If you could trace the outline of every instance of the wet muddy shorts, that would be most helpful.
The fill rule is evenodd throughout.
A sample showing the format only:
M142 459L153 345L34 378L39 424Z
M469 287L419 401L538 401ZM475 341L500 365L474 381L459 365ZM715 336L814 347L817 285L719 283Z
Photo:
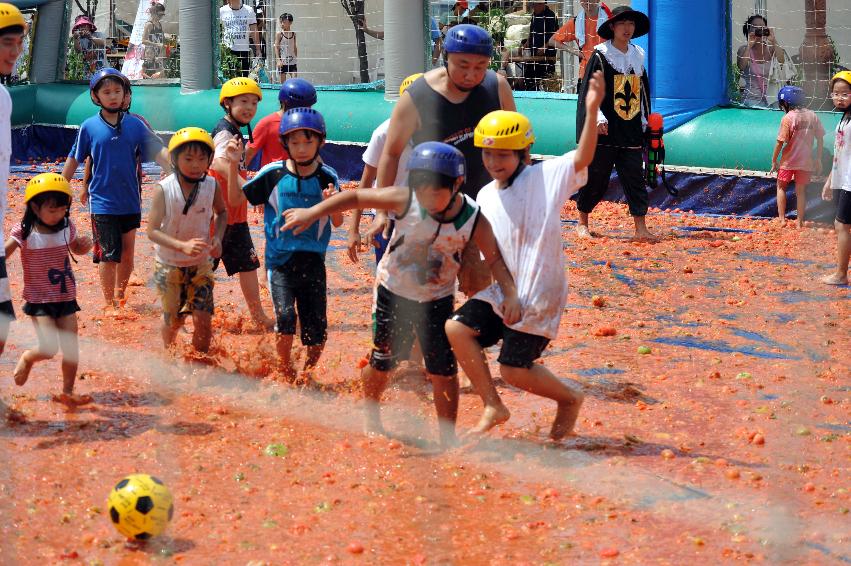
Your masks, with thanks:
M224 265L227 275L231 276L237 273L253 271L259 269L260 263L251 238L249 227L247 222L231 224L226 227L222 240L222 255L220 259ZM218 265L219 259L215 259L214 270Z
M841 190L834 190L833 199L836 204L836 213L835 220L840 223L848 225L851 225L851 191Z
M434 375L450 377L457 373L457 364L446 334L444 326L447 319L451 316L454 305L454 297L450 296L427 302L419 302L403 298L379 285L376 291L373 319L373 348L370 358L370 365L378 371L389 371L395 368L401 360L408 359L415 333L420 343L427 372Z
M141 214L123 214L119 215L105 214L91 214L94 244L93 253L93 263L106 262L120 263L123 250L122 241L122 236L127 233L140 227L141 223Z
M451 318L478 332L477 342L484 348L492 346L502 340L502 345L499 357L497 361L501 364L512 367L530 369L549 344L550 340L545 337L522 332L509 328L488 302L472 299L459 308Z
M267 276L276 316L276 332L285 335L295 335L296 323L300 321L302 344L306 346L317 346L325 343L327 336L327 292L325 258L318 252L295 252L284 265L268 270Z
M212 315L214 310L214 301L213 297L214 279L211 263L207 261L197 266L180 267L164 264L157 261L153 277L157 291L161 299L164 319L167 325L175 322L178 318L196 311Z

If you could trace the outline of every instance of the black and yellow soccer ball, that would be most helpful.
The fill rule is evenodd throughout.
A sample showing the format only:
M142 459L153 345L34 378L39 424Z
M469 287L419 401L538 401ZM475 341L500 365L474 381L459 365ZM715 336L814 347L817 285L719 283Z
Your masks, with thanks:
M173 497L168 487L156 477L146 474L131 474L117 483L108 496L108 510L111 522L120 533L130 539L144 541L160 535L167 527L173 516L174 510Z

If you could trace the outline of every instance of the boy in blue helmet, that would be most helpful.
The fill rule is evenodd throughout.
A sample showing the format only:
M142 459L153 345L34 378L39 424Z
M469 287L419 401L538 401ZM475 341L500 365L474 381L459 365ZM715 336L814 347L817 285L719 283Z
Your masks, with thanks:
M343 220L341 214L323 215L298 234L281 230L283 212L290 208L316 205L339 188L335 171L319 161L319 150L324 143L326 132L325 122L321 114L310 108L299 107L288 110L282 116L279 129L280 141L289 155L288 160L274 162L261 169L255 177L240 189L236 180L238 155L231 156L228 189L231 203L246 201L255 206L264 205L265 243L265 267L275 311L276 346L280 368L288 382L296 381L296 371L292 364L291 352L297 319L300 323L302 344L307 348L304 370L308 371L317 364L325 345L327 334L327 311L325 255L331 234L331 225L340 226ZM227 151L239 153L234 144L230 144Z
M281 118L286 111L292 108L305 107L312 107L317 101L317 95L314 87L308 80L297 78L290 78L285 81L280 89L278 97L280 105L280 109L261 119L257 124L253 134L253 141L246 146L245 163L251 163L258 151L261 155L261 168L273 162L287 160L288 156L279 139L279 129Z
M136 164L138 155L145 160L153 158L168 172L171 166L168 154L161 141L141 120L125 112L130 86L129 80L116 69L108 68L95 72L90 81L91 102L100 107L98 114L84 121L80 128L74 146L73 154L68 156L62 174L69 182L79 165L91 157L93 166L89 188L80 195L81 202L90 206L94 236L100 253L96 257L106 308L110 309L123 306L125 302L126 288L134 267L135 233L141 222L141 198Z
M796 86L788 85L781 88L778 94L778 104L785 114L782 120L772 158L771 173L777 172L777 196L778 218L781 224L785 223L786 207L786 190L790 182L794 182L797 207L797 221L799 228L803 228L806 206L806 187L809 183L813 173L820 175L825 131L817 115L805 107L806 99L803 89ZM817 144L817 158L813 160L812 150L814 138Z
M319 218L346 210L374 207L388 212L395 219L395 228L388 247L378 266L373 314L373 346L368 366L364 367L362 377L366 405L365 428L368 433L385 434L380 417L379 402L391 372L409 353L415 334L421 345L427 373L433 385L434 401L439 423L441 445L454 444L458 401L457 365L444 329L445 322L452 315L457 275L460 269L462 253L468 242L474 241L485 256L485 260L504 294L503 313L506 324L516 322L520 314L514 282L503 261L489 223L474 200L461 192L466 173L466 161L459 150L441 142L427 142L414 147L408 162L409 186L346 191L308 209L290 209L285 212L286 223L280 230L292 230L297 234L307 229Z

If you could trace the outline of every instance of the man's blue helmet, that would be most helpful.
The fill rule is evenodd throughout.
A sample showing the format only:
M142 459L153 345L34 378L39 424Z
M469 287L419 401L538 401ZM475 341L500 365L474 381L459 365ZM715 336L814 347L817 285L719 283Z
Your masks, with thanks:
M799 87L791 85L785 85L779 91L777 97L779 102L784 102L791 106L799 107L806 105L806 98L803 89Z
M298 130L309 130L317 133L324 137L326 136L326 127L324 119L320 113L312 108L300 107L288 109L283 115L279 127L279 135L284 136Z
M491 57L493 53L493 41L488 31L476 25L470 24L461 24L453 26L447 33L444 43L444 50L447 54L456 53L464 53L480 55Z
M446 143L430 141L419 144L413 148L407 164L409 171L422 170L438 173L451 178L466 177L466 165L465 158L461 151Z
M90 79L90 92L94 92L100 83L105 79L109 77L114 78L122 82L126 91L131 91L131 84L128 78L115 68L104 68L95 72Z
M317 94L313 85L307 80L300 78L289 78L283 84L280 89L278 97L280 103L287 109L299 107L312 107L317 101Z

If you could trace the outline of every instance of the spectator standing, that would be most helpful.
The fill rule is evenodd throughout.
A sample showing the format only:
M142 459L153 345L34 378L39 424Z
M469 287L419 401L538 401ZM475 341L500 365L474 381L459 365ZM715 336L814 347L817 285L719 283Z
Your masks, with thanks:
M75 50L81 54L84 64L84 79L89 80L95 72L106 67L106 40L101 32L97 32L97 28L91 19L85 15L80 15L75 20L72 30L73 42Z
M780 47L775 38L773 29L768 26L767 19L760 15L751 15L743 26L742 30L747 40L747 44L740 47L737 53L737 65L742 75L744 82L742 93L742 103L748 106L768 106L767 93L772 62L775 58L782 65L785 61L785 51Z
M547 57L546 61L533 60L524 64L524 78L525 90L543 90L542 80L554 74L555 70L554 60L556 56L556 50L548 45L549 41L558 29L557 19L554 12L550 9L545 1L533 1L531 4L533 13L530 25L530 33L528 43L532 57Z
M575 17L567 21L548 41L548 45L555 48L564 50L578 57L579 61L579 68L577 86L577 92L580 88L585 71L586 63L593 53L596 46L604 41L597 33L598 27L607 21L610 16L611 12L607 5L599 0L580 0L581 9Z
M164 65L164 34L161 21L165 13L165 5L158 3L153 3L149 11L150 17L144 28L142 42L144 46L144 60L143 73L146 78L161 78Z
M266 42L265 13L263 7L258 4L254 9L256 22L257 34L260 43L256 42L253 35L249 35L251 50L256 51L259 44L259 56L265 60L267 57Z
M276 54L278 58L277 67L280 82L284 82L289 77L295 78L297 75L297 61L298 51L296 39L296 33L290 29L294 19L291 13L282 13L279 18L281 29L276 35L275 44Z
M223 29L223 35L222 40L225 46L239 61L241 76L247 77L251 68L251 50L249 40L250 33L254 43L254 55L260 58L261 54L259 47L260 41L257 29L257 21L254 11L245 5L239 0L230 0L220 8L220 18Z

